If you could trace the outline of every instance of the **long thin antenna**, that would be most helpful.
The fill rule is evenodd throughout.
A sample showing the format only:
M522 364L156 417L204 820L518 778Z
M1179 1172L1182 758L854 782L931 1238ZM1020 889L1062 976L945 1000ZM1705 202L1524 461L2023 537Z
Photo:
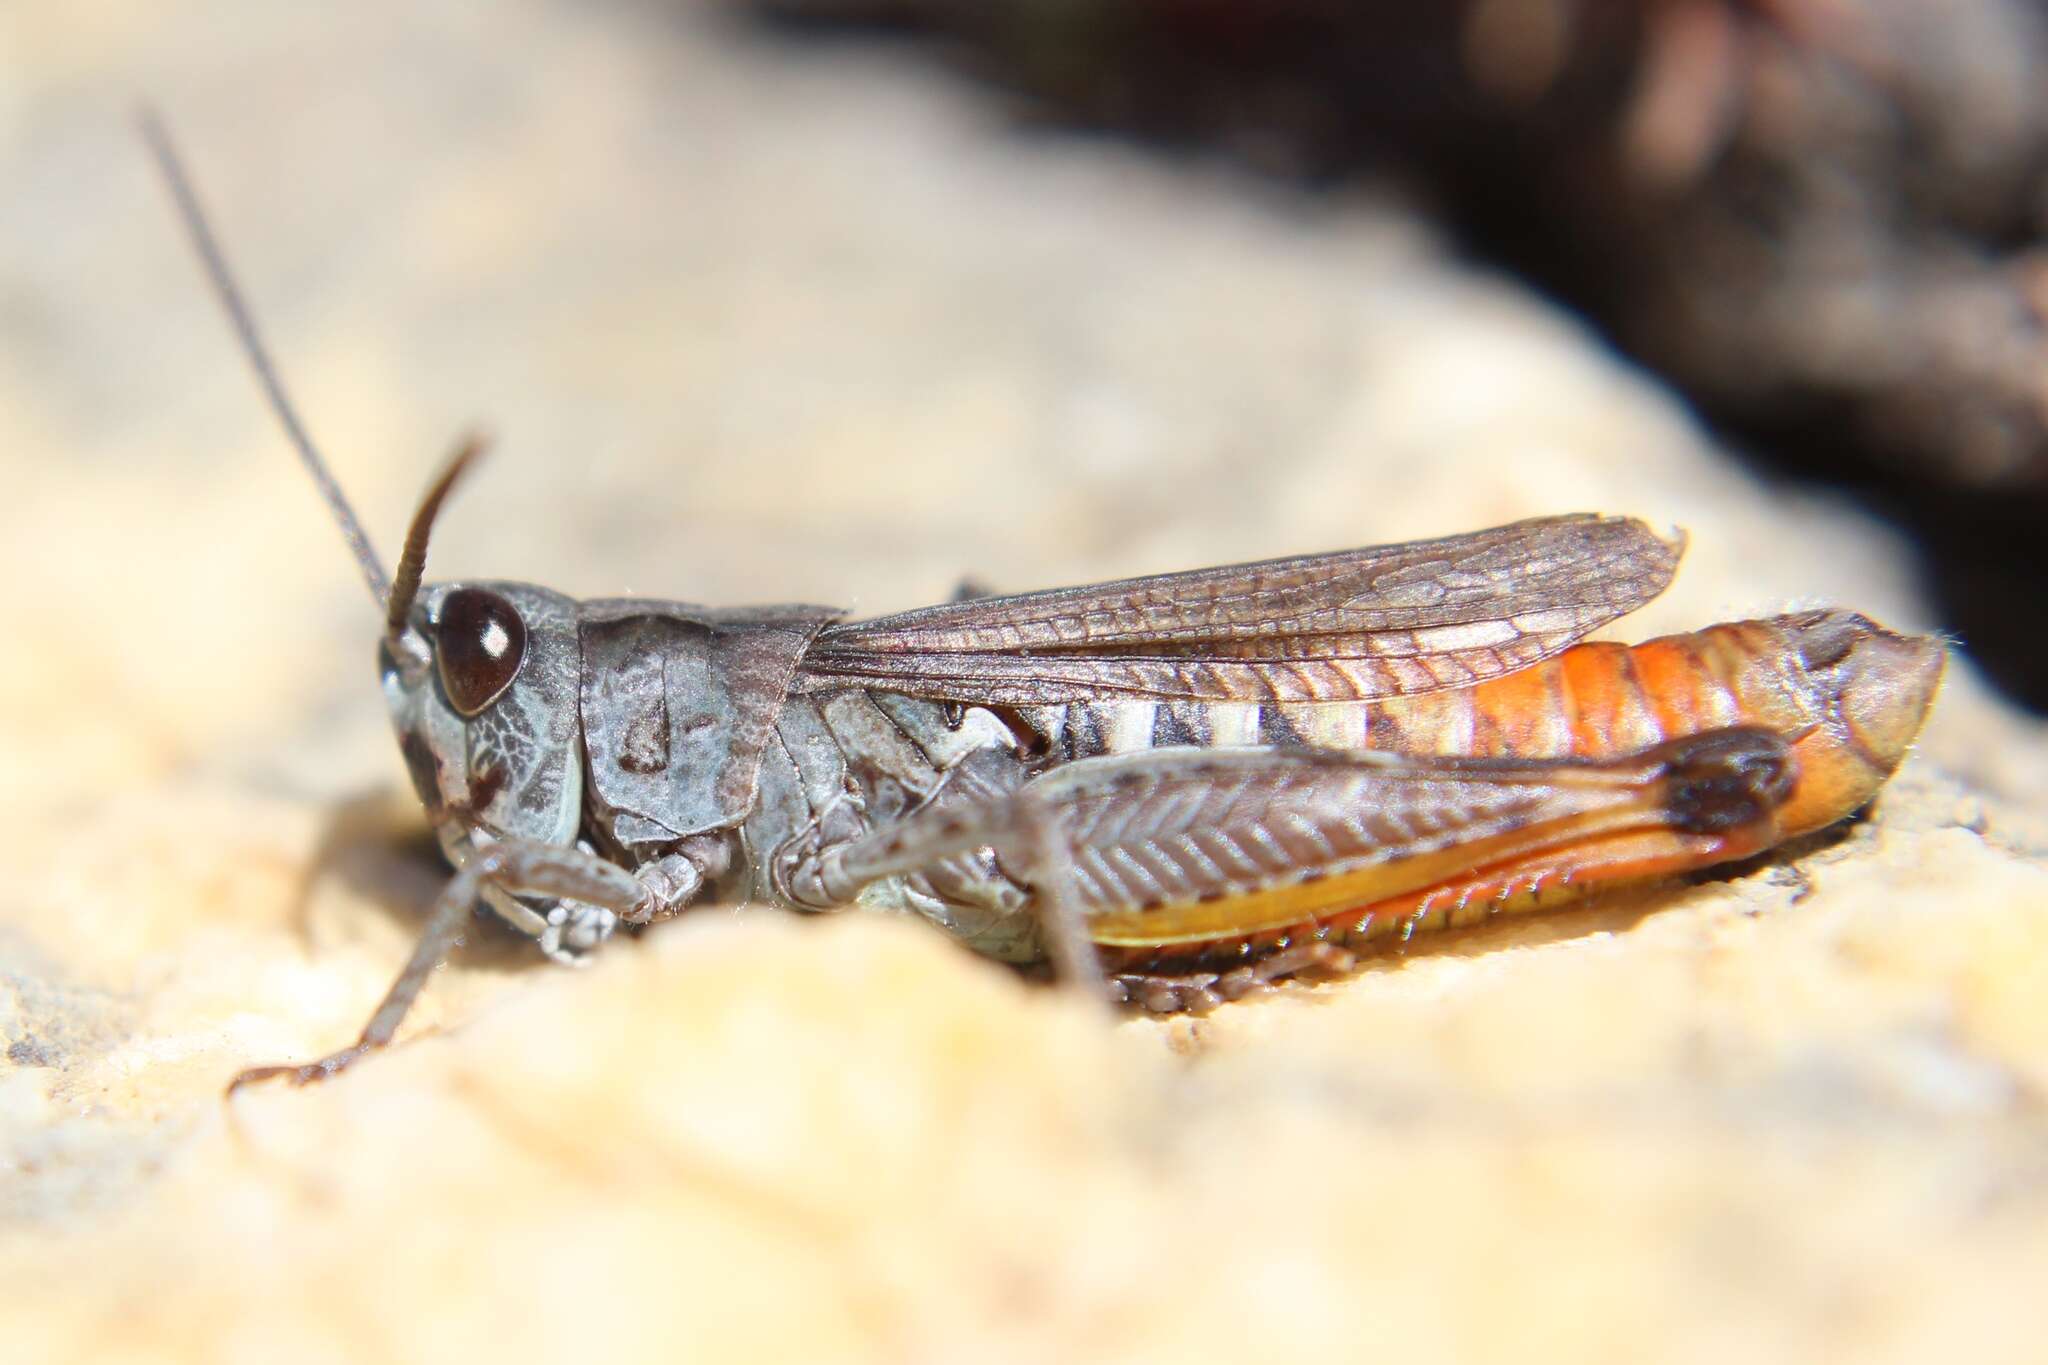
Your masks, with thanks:
M136 115L140 132L169 188L181 218L272 409L342 531L372 593L382 607L389 601L390 583L370 539L303 426L285 390L241 292L233 278L166 127L154 111L145 107Z
M413 601L423 580L428 544L433 523L447 494L466 469L488 447L488 437L480 432L471 432L465 436L448 462L425 494L410 526L396 570L396 577L386 600L387 633L395 639L405 634Z

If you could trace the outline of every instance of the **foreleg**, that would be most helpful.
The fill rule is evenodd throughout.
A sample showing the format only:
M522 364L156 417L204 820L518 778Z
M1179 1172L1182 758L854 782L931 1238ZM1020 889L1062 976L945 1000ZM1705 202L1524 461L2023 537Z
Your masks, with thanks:
M389 1043L438 963L459 943L477 898L490 888L514 895L549 896L600 907L621 918L631 918L643 895L641 883L627 870L579 849L502 839L476 848L437 897L414 951L353 1045L306 1064L262 1066L241 1071L230 1084L229 1093L253 1082L281 1076L301 1085L333 1076L364 1055Z

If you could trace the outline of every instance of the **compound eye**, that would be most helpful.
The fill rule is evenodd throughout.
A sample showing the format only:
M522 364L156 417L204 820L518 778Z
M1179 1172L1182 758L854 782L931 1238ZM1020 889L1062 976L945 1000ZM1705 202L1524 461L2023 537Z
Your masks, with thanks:
M526 646L526 629L515 607L502 597L481 589L459 588L445 595L436 627L436 657L445 695L457 713L471 718L487 708L507 689L518 671Z

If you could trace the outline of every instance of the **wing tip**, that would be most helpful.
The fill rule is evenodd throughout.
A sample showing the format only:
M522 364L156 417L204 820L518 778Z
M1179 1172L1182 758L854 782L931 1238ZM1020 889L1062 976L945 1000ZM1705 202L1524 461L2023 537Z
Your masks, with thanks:
M1640 600L1646 602L1668 587L1689 544L1689 536L1685 529L1675 524L1656 525L1632 515L1601 515L1598 519L1599 524L1613 527L1627 538L1631 558L1639 565L1648 584L1648 589Z

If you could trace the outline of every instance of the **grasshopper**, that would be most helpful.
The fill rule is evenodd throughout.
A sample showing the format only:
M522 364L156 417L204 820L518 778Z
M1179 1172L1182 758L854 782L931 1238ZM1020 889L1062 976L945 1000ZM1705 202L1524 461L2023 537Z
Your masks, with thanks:
M534 583L422 581L431 527L446 495L480 448L467 443L427 491L390 576L289 400L165 132L145 118L144 134L271 406L345 536L384 615L377 673L410 777L454 873L430 911L417 947L355 1043L309 1064L257 1068L236 1078L323 1079L386 1043L481 901L559 962L580 963L613 935L706 901L750 898L810 912L857 905L918 913L982 953L1014 963L1050 962L1086 989L1157 1011L1207 1009L1308 969L1340 971L1375 943L1745 858L1849 816L1875 796L1916 736L1940 682L1944 648L1835 608L1722 624L1633 646L1579 641L1665 588L1683 547L1630 518L1561 515L1438 539L1007 596L964 593L953 602L860 622L809 604L724 609L656 599L575 600Z

